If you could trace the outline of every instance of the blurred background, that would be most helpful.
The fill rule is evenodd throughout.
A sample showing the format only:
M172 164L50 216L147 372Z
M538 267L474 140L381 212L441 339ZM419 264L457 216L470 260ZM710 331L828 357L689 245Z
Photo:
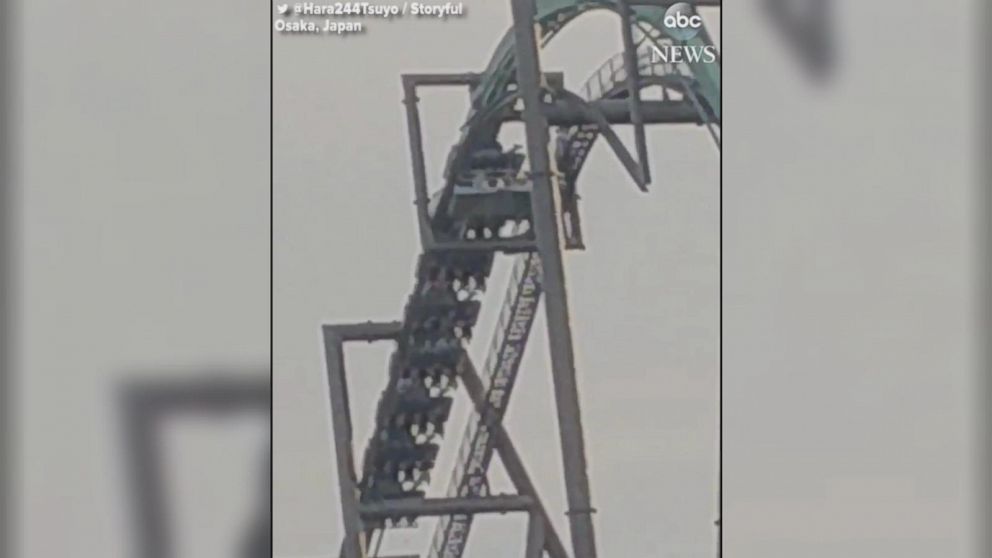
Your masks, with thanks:
M988 145L983 141L988 59L986 6L971 2L818 2L832 41L833 62L827 72L809 72L785 34L776 31L753 2L727 2L724 11L724 402L725 544L729 556L989 556L989 547L979 546L991 523L981 509L987 500L988 383L983 353L987 346L987 173L979 167L987 159Z
M0 6L3 30L2 287L3 521L0 542L10 556L265 556L269 427L263 400L270 356L269 46L271 9L223 0L142 5L110 0L97 4L11 1ZM974 0L930 2L796 0L792 2L727 2L723 10L724 125L723 172L723 292L724 556L988 557L989 385L987 381L988 128L988 7ZM316 525L295 548L312 547L325 556L339 525Z
M6 2L1 15L8 66L4 75L6 143L4 173L5 287L4 402L7 474L5 556L42 557L71 556L247 556L254 536L269 524L269 93L268 6L247 10L238 2L131 3L113 0L92 6L68 2Z

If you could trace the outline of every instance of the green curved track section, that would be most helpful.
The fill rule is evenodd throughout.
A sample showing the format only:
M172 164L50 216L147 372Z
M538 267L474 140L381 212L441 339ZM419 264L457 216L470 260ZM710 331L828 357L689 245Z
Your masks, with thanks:
M512 29L504 35L484 73L482 84L477 90L472 102L475 108L481 110L491 107L507 94L507 85L515 78L516 64L513 33ZM602 9L606 9L617 12L619 8L614 0L536 0L536 23L540 29L539 41L545 45L569 22L585 12ZM700 86L703 97L713 110L716 118L720 120L720 67L718 63L709 64L699 62L688 64ZM639 22L649 27L663 32L662 20L667 6L633 6L632 11ZM686 42L686 46L705 46L709 44L705 30L695 38Z

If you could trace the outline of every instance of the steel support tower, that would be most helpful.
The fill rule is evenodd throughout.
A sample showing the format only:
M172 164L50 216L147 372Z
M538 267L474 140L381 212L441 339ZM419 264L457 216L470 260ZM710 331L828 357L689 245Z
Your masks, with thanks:
M583 248L576 181L595 140L602 136L639 189L646 190L651 181L645 125L705 126L720 148L720 63L657 61L657 49L684 46L713 48L705 29L694 38L680 42L666 35L661 21L673 1L661 0L511 0L513 23L484 71L455 74L419 74L402 76L413 177L413 189L423 253L416 264L414 288L399 322L325 325L323 334L344 535L340 551L341 558L373 558L373 535L424 516L441 518L425 557L461 558L475 514L519 512L528 515L525 558L595 558L597 553L571 330L563 250ZM535 486L502 422L538 306L543 296L565 485L570 545L557 534ZM579 93L566 90L562 75L542 71L539 50L571 21L593 9L607 9L619 14L623 51L605 62ZM396 345L388 366L387 382L376 409L375 425L359 470L355 458L343 347L350 342L391 342ZM418 93L433 87L467 87L472 105L459 139L447 159L442 186L430 193L425 168ZM515 258L512 276L486 360L477 368L465 350L480 311L481 300L496 253ZM446 498L428 498L425 493L450 413L453 393L462 384L475 409L464 434ZM517 493L491 495L486 476L493 454L498 453ZM522 121L526 136L526 152L505 148L497 141L502 124ZM617 125L633 126L635 148L632 154L612 129ZM652 87L661 89L660 100L643 100L641 90ZM718 0L696 0L696 6L719 6Z

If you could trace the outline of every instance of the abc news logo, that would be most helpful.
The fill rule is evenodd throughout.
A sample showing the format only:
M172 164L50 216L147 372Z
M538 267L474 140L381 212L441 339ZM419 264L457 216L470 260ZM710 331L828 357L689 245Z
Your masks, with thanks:
M697 14L692 5L686 2L680 2L670 6L666 11L662 22L664 29L669 36L677 41L685 42L695 38L703 28L703 21L701 16ZM710 45L694 45L676 44L674 45L652 46L654 62L678 63L683 62L694 63L698 62L709 63L715 62L717 58L716 46Z
M670 6L666 12L663 20L663 24L668 34L673 38L681 40L688 40L695 37L702 30L703 22L701 16L697 14L691 5L685 2L680 2Z

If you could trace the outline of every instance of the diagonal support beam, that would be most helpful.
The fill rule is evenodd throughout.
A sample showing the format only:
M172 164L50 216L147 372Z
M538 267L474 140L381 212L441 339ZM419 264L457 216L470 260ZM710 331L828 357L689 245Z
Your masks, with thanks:
M561 97L562 101L579 111L583 115L598 126L599 133L606 141L636 184L641 191L647 192L647 183L640 167L613 129L604 115L591 104L574 93L562 89L555 92Z
M636 47L633 40L633 27L635 23L634 17L627 0L617 0L621 22L622 39L624 48L623 55L626 77L631 122L634 128L635 145L642 188L646 188L651 180L642 107L640 79Z
M541 520L543 545L551 558L568 558L568 554L547 513L537 493L536 487L532 481L507 431L501 423L492 424L487 423L505 469L518 493L530 496L534 502L534 512ZM478 414L485 419L488 407L485 400L483 383L474 366L465 354L460 371L463 384Z

